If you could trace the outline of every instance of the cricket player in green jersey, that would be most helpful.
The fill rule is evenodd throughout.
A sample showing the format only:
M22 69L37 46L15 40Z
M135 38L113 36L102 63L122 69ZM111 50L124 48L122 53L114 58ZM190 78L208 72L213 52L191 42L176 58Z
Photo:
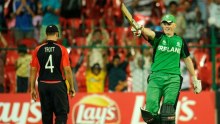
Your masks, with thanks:
M156 32L151 30L151 29L140 26L140 28L136 29L132 27L132 32L137 36L141 35L146 39L147 39L152 46L154 50L153 55L153 62L151 66L152 73L148 76L148 86L146 96L146 108L141 108L141 112L143 120L148 124L175 124L175 115L176 107L182 82L182 78L180 72L180 59L183 59L190 74L191 74L194 88L194 92L197 94L201 92L202 88L201 81L197 79L192 61L190 55L187 44L182 38L174 33L176 26L176 20L174 16L169 14L163 16L161 21L161 25L163 29L163 32ZM162 106L160 106L160 102L162 99Z

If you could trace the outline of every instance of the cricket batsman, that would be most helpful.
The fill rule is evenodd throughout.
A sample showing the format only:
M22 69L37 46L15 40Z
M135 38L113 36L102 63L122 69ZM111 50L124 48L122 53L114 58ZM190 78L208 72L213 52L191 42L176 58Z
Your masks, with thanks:
M197 94L201 92L202 88L201 81L197 79L192 61L190 55L187 44L182 38L174 33L176 26L176 20L174 16L170 14L166 14L168 15L163 16L161 21L161 25L164 32L155 32L148 28L144 28L143 26L139 26L139 28L131 28L132 32L137 36L142 36L149 41L153 48L153 61L151 67L152 72L148 78L148 86L146 96L146 108L141 108L141 112L143 120L148 124L175 124L175 115L176 107L181 87L182 79L180 72L180 59L183 59L190 74L191 74L193 83L194 91ZM162 99L162 106L159 105Z

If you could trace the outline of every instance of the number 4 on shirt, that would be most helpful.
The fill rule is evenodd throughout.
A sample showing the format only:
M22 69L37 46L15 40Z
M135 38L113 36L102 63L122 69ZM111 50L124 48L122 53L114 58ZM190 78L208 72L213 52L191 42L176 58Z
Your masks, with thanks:
M54 68L52 59L52 55L50 54L48 59L45 65L45 69L50 69L50 72L53 73L53 68Z

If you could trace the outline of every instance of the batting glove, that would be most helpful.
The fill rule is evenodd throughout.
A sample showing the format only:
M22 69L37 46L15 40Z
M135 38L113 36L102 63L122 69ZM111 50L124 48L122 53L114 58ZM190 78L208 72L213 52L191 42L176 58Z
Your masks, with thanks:
M139 36L137 37L141 36L141 28L137 29L136 30L133 26L131 29L131 31L132 31L134 36Z
M198 80L197 77L193 77L192 80L193 80L194 92L194 93L199 94L202 90L201 80Z

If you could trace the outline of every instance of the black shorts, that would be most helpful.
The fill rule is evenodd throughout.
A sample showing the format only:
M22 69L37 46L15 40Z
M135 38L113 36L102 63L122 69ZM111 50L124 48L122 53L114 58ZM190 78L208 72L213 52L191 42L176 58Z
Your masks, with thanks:
M49 83L39 82L38 84L38 88L40 100L41 106L42 115L42 119L43 123L50 123L53 119L53 113L55 114L56 118L57 119L64 120L62 121L67 120L67 115L69 112L69 103L68 99L67 88L64 80L59 83Z

